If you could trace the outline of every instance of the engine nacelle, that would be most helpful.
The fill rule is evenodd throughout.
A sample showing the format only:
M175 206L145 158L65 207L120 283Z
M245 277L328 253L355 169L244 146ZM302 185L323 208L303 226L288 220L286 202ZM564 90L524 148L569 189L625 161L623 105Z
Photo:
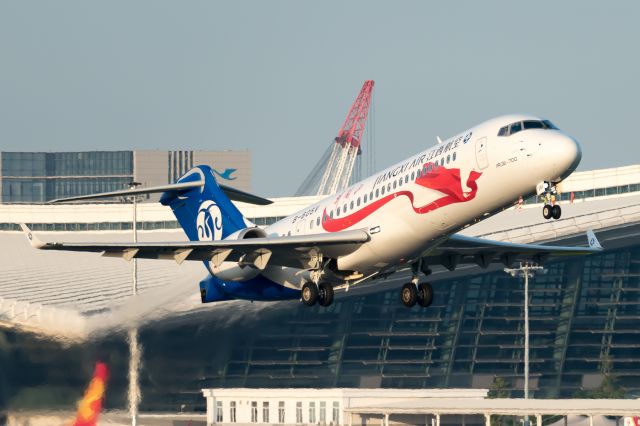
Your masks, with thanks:
M229 235L225 240L240 240L252 238L263 238L267 237L267 233L261 228L257 227L253 227L249 228L245 228L237 231Z
M254 278L262 272L254 267L246 265L242 265L237 262L223 262L217 267L211 263L209 265L210 272L216 277L224 281L236 281L234 282L245 281ZM263 229L256 227L247 228L237 231L225 238L225 240L241 240L253 238L263 238L267 236L266 232Z

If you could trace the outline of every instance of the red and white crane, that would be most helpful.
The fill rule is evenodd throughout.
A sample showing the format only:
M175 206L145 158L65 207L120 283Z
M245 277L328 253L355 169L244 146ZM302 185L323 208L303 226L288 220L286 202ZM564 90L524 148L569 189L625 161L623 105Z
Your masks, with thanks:
M348 186L354 167L357 157L361 152L360 146L365 127L371 100L374 84L374 80L369 80L364 83L358 96L352 105L343 124L338 133L319 185L317 195L327 195L334 194Z

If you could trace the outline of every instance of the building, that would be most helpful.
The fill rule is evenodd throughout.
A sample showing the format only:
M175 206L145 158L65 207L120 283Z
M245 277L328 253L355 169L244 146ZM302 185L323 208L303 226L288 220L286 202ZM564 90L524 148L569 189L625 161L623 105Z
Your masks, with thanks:
M140 340L144 348L142 379L142 410L206 410L201 388L351 388L366 389L493 388L514 398L523 395L523 283L503 272L499 264L486 269L466 266L451 272L434 268L435 303L429 309L405 308L399 303L399 287L410 278L404 271L338 295L333 306L306 308L295 301L272 303L225 302L212 305L201 305L196 285L206 272L198 262L139 261L140 297L130 298L130 265L119 259L109 259L90 254L46 253L31 250L22 234L14 230L21 221L53 230L41 234L42 239L110 240L132 238L124 225L130 219L130 206L112 204L107 206L67 206L1 205L0 258L0 365L13 366L0 372L5 400L16 406L43 395L43 382L61 398L81 391L95 356L107 357L113 371L107 407L124 407L128 351L122 330L140 325ZM540 203L510 209L463 230L468 235L524 243L586 244L585 231L593 228L605 249L601 254L551 263L530 282L531 343L531 386L533 398L569 397L594 391L615 377L620 391L629 397L640 395L640 343L637 324L640 314L640 192L634 189L640 181L640 169L635 166L573 175L563 191L593 189L593 196L565 201L561 220L543 220ZM140 235L141 240L173 240L185 237L174 225L153 229L157 223L175 220L170 213L151 202L141 207L141 222L152 224ZM240 206L248 217L275 220L314 200L287 198L265 207ZM35 339L24 331L36 332L47 337Z
M349 410L360 410L364 412L367 408L402 402L409 402L418 408L430 400L445 398L457 400L460 405L466 405L471 401L484 399L488 393L487 389L397 389L391 393L386 389L329 388L325 389L303 388L275 389L219 388L202 390L207 402L207 425L222 424L249 424L253 423L270 424L305 424L334 425L359 424L380 423L381 415L351 414ZM422 415L417 418L413 416L396 416L395 421L407 420L403 424L430 424L428 416ZM484 424L484 418L469 415L465 422L470 426L474 424ZM455 422L449 424L461 424L461 415L448 420Z
M251 160L249 151L174 151L143 150L139 151L39 152L0 152L0 204L20 203L25 204L43 203L53 199L126 189L132 181L148 186L162 185L173 182L194 165L207 164L214 168L218 178L231 186L247 191L251 190ZM151 195L148 200L154 201L159 198Z

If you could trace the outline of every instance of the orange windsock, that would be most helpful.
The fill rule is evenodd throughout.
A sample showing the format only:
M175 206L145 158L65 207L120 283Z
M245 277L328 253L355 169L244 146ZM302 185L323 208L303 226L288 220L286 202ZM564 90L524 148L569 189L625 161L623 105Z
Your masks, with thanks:
M102 408L108 376L108 369L105 363L99 362L96 365L93 377L85 393L83 398L79 403L76 417L73 426L96 426Z

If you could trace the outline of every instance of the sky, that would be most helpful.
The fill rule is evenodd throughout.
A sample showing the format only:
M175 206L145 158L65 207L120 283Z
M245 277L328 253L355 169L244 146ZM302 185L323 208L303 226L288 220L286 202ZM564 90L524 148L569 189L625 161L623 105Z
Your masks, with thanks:
M541 1L533 2L493 1L198 1L0 1L0 151L46 151L160 149L214 150L247 149L252 153L252 191L265 196L291 196L334 138L365 79L375 79L371 136L378 170L435 144L437 136L447 138L485 120L504 113L533 113L547 118L580 141L584 151L579 171L640 163L636 124L640 94L640 24L640 2Z

